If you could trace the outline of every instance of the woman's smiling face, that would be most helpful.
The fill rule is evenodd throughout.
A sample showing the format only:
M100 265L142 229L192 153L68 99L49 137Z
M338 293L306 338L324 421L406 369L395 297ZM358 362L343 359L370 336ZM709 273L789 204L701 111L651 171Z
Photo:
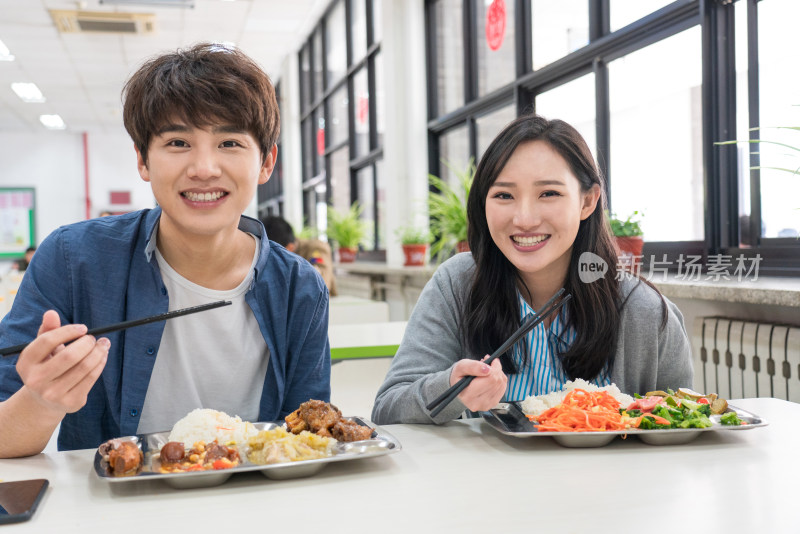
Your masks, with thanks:
M595 186L587 192L582 191L578 180L563 157L545 141L535 140L519 144L488 191L486 199L486 217L489 231L496 246L517 269L530 288L540 277L565 279L567 273L572 249L581 222L594 212L600 193L599 187Z

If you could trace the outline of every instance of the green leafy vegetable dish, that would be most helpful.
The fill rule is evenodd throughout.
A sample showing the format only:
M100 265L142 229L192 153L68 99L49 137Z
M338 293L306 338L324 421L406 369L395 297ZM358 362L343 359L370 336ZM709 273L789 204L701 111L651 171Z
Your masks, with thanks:
M626 408L620 408L620 413L627 421L627 426L638 428L643 430L705 428L710 427L714 424L710 418L712 414L720 414L720 424L734 426L746 424L737 417L736 411L728 411L727 401L718 398L715 394L705 395L686 389L679 389L677 393L670 389L666 392L662 391L648 392L645 396L635 395L636 400Z

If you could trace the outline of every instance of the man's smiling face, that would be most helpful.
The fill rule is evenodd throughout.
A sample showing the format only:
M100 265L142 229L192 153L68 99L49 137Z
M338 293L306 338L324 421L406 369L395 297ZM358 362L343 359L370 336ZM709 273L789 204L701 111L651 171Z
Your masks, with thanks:
M162 128L150 139L146 164L137 149L139 171L143 180L150 182L156 200L163 211L161 224L174 228L184 235L199 235L212 236L238 226L239 218L254 197L257 185L267 182L274 166L275 148L263 158L257 140L248 132L225 125L198 127L175 120Z

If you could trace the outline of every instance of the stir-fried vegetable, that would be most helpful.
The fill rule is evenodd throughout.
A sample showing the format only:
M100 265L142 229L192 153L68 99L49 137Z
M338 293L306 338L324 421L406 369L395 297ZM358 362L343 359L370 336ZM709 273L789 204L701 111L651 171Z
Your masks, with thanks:
M735 411L731 411L722 415L720 418L720 423L724 425L735 425L733 426L743 425L744 423L737 415Z
M629 426L634 426L641 429L681 428L707 428L713 425L710 416L714 413L723 413L728 409L727 402L723 399L719 399L715 394L705 395L686 389L679 389L677 393L672 390L648 392L644 397L636 395L637 400L621 413L629 422ZM739 425L743 424L733 411L723 414L721 421L723 425Z

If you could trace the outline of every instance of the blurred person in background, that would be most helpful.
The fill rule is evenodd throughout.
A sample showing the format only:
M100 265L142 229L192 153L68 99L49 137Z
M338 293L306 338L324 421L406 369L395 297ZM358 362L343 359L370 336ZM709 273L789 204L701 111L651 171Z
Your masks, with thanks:
M328 288L330 296L338 296L335 277L333 271L332 253L330 245L327 242L316 239L308 239L299 241L295 252L307 260L315 267L322 277L325 284Z
M31 246L26 249L24 257L17 260L12 264L12 270L16 270L20 272L24 272L28 267L33 257L36 250L36 246Z
M281 245L291 252L295 252L297 247L297 241L293 230L291 226L286 220L279 216L266 216L260 220L264 225L268 238L273 241Z

